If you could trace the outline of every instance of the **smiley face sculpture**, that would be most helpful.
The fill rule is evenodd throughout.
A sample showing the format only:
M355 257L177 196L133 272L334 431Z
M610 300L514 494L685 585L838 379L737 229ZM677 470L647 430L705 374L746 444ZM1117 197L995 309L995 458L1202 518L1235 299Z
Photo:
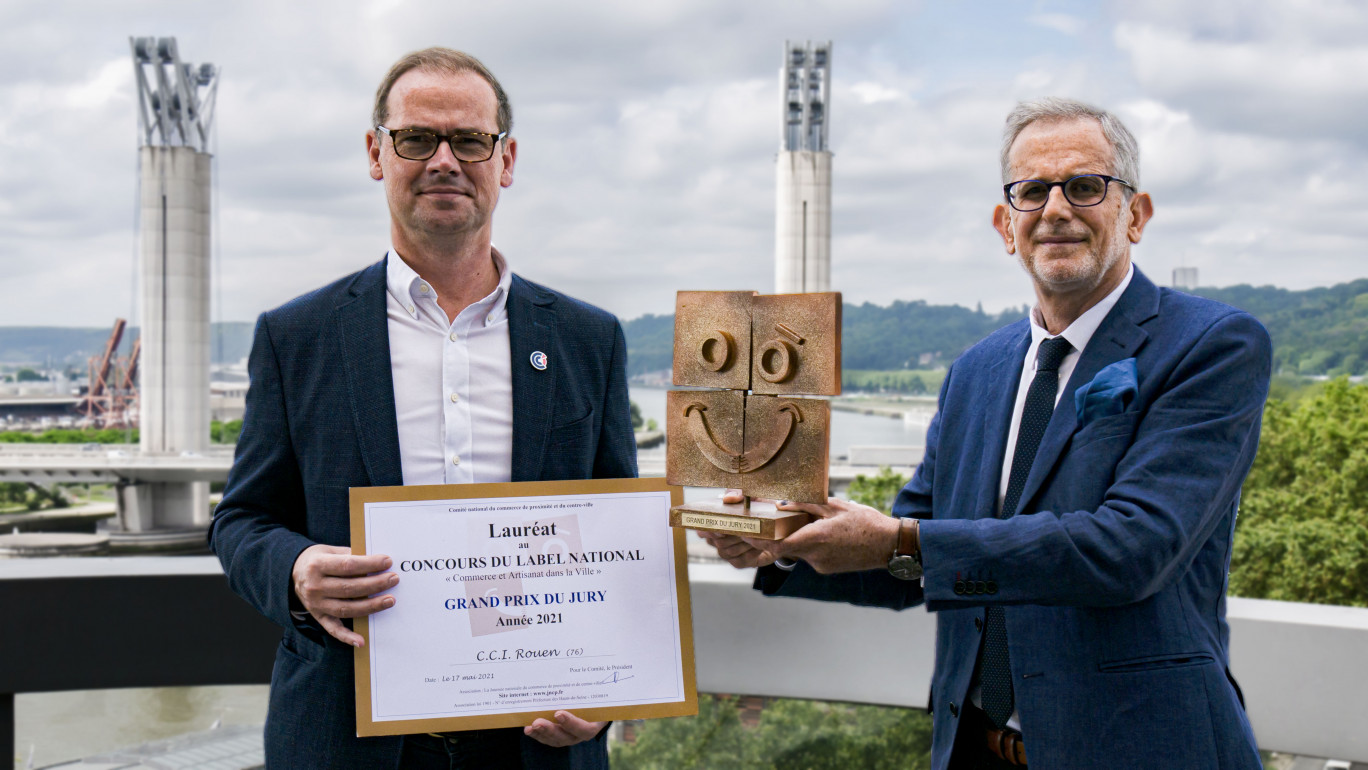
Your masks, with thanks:
M741 489L745 496L819 503L827 500L830 427L830 403L797 395L839 395L841 382L840 357L841 297L839 293L760 295L748 292L679 292L677 296L673 362L673 384L710 390L670 390L667 399L667 480L673 484Z

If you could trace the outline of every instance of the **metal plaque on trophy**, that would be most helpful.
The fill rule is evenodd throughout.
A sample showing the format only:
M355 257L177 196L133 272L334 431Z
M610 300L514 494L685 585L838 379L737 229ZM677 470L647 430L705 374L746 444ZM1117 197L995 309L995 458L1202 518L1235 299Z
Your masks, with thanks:
M763 539L781 539L810 521L809 514L778 510L770 500L818 503L827 502L831 407L827 400L802 396L837 396L841 389L841 293L762 295L751 292L678 292L677 296L673 360L673 385L690 388L667 393L667 479L670 484L738 489L744 494L742 503L714 501L687 503L671 508L671 525L693 529L728 533Z

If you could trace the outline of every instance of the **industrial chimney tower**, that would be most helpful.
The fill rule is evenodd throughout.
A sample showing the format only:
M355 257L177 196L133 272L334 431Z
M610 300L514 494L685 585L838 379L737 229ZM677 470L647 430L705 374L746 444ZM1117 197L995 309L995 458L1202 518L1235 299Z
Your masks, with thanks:
M830 290L831 189L832 156L828 148L831 41L798 43L790 41L785 43L780 77L782 113L780 150L777 159L776 251L776 293L826 292Z
M140 450L147 455L195 456L209 447L211 192L212 163L210 154L218 71L212 64L189 65L180 59L175 38L130 37L139 102L140 210L139 220L141 337L140 388ZM208 483L197 480L131 483L120 488L120 521L126 531L204 527L209 519Z

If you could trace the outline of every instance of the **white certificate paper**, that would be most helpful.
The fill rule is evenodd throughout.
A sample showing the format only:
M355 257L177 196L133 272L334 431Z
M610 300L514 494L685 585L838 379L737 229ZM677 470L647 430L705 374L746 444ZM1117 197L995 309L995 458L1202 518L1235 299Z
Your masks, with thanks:
M635 479L352 489L353 552L388 554L401 581L392 591L396 605L355 624L368 643L356 651L358 736L371 736L526 725L561 708L591 720L694 714L697 710L687 576L682 531L669 527L669 509L681 492L660 479Z

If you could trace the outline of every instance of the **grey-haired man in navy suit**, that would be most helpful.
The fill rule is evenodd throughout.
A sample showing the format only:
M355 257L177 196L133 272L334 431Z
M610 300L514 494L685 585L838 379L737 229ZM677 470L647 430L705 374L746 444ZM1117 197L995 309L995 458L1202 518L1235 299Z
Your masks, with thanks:
M1263 327L1246 312L1154 285L1129 259L1154 209L1140 186L1136 139L1114 115L1076 101L1049 99L1020 105L1008 116L1001 156L1004 198L994 210L993 225L1032 279L1038 304L1029 318L1005 327L968 350L949 368L928 433L924 461L894 502L893 517L834 498L826 505L783 505L821 517L777 545L710 535L722 555L738 566L761 566L755 586L766 593L898 608L924 604L937 615L932 764L934 768L1211 768L1256 770L1262 766L1228 661L1225 589L1240 488L1254 458L1271 365L1271 344Z
M370 176L383 183L391 216L391 248L380 262L260 316L250 359L251 384L237 456L209 535L234 591L285 629L273 673L266 734L267 766L283 768L606 768L605 723L587 722L564 710L522 729L361 739L355 736L352 649L363 642L348 621L393 607L388 590L399 582L386 555L351 556L349 545L348 488L366 486L635 477L636 463L625 377L625 344L619 323L610 314L520 278L492 245L492 216L501 188L511 185L517 152L508 97L493 75L476 59L458 51L432 47L397 61L379 87L366 143Z

